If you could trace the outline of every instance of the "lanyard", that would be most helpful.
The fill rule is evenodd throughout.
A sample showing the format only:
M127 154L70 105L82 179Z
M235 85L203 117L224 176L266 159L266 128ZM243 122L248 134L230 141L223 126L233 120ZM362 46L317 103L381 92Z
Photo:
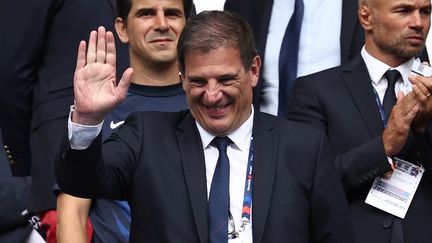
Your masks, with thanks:
M253 168L253 161L254 157L253 148L253 138L251 138L251 140L249 154L247 167L245 185L244 196L241 219L242 223L241 227L243 230L245 226L250 223L251 219L251 212L252 198L253 178L252 174Z
M376 101L380 115L380 117L382 121L384 128L388 127L387 126L387 123L388 121L386 116L384 110L383 106L379 98L379 96L376 90L374 89L376 88L373 88L376 100Z

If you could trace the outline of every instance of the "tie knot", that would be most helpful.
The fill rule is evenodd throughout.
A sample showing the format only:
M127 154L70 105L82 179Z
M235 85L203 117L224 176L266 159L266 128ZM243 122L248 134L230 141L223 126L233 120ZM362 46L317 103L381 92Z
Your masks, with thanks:
M384 75L386 78L388 82L388 86L390 86L394 87L396 82L398 81L401 76L401 75L398 70L394 69L392 70L387 70L385 74Z
M217 147L219 151L226 151L228 144L232 143L231 142L231 141L228 137L224 136L225 137L216 137L212 140L212 144L216 147Z

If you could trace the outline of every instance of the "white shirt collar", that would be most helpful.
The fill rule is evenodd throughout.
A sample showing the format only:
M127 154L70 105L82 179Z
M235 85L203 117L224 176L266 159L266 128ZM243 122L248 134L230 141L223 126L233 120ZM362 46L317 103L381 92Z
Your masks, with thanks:
M254 109L253 104L252 106L251 113L248 119L237 129L231 133L227 135L239 150L244 151L248 151L250 144L250 140L252 136ZM216 136L206 131L196 120L197 127L202 141L203 149L207 148L214 138Z
M414 58L412 58L406 62L400 65L395 68L391 67L388 65L377 59L371 55L367 52L364 46L363 47L361 51L361 55L366 65L371 79L374 84L377 85L378 83L382 78L385 72L390 69L394 69L398 70L401 74L403 81L403 85L406 86L410 86L410 81L408 80L408 76L411 71L411 68L413 64L414 60Z

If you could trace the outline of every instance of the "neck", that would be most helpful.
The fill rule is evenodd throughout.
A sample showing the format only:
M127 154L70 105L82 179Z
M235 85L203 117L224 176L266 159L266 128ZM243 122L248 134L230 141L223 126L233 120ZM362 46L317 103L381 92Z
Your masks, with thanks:
M179 83L180 81L178 67L175 61L171 63L148 63L136 65L133 63L131 63L131 66L134 70L132 77L132 82L138 84L146 85L151 86L167 86Z
M371 45L367 45L367 43L366 42L365 48L368 53L375 58L386 64L391 67L395 68L402 64L411 59L411 58L394 55L395 54L386 53L379 49L375 46Z

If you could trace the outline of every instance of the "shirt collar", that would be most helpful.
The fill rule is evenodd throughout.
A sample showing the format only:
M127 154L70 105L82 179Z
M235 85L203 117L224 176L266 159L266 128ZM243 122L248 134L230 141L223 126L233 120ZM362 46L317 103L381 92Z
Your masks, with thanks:
M398 70L401 74L403 81L404 85L409 85L410 81L408 80L408 76L411 71L411 68L413 64L414 60L414 58L412 58L406 62L394 68L393 68L379 60L374 57L367 52L364 46L363 47L361 51L361 55L366 65L371 79L374 84L377 85L378 83L382 78L385 72L390 69L394 69Z
M252 106L251 113L248 119L237 129L231 133L227 135L239 150L243 151L247 151L249 149L251 137L252 137L253 120L254 114L254 108L252 104ZM212 134L207 131L196 121L196 124L202 141L203 149L206 149L212 141L216 136Z

